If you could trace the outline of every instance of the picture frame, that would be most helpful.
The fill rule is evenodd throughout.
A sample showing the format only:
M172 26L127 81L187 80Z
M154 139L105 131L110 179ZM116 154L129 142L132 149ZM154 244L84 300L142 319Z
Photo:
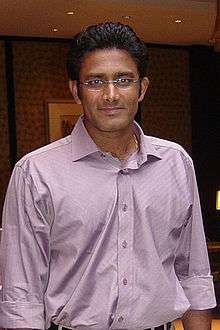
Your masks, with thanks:
M82 105L74 103L74 100L46 100L46 114L45 118L46 134L46 143L51 143L70 134L74 126L78 119L83 113L83 109Z

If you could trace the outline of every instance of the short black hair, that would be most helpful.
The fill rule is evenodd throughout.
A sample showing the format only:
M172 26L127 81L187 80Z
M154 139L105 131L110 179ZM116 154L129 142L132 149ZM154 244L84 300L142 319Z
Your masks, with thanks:
M67 68L68 76L70 80L75 80L79 81L79 77L80 67L84 56L88 53L100 49L117 49L126 50L130 55L136 63L140 78L143 78L146 74L148 60L147 49L146 44L141 40L139 38L130 26L119 23L106 22L87 27L85 30L77 34L73 39L71 43L70 48L67 59Z

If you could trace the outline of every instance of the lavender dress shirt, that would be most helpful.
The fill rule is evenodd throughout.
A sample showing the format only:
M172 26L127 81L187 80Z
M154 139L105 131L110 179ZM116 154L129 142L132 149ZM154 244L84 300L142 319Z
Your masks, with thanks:
M1 254L2 290L0 294L0 327L9 328L31 328L44 329L49 327L51 322L78 329L125 329L134 330L157 326L182 316L187 309L208 309L216 305L206 246L196 182L192 161L186 152L178 144L145 135L136 123L134 128L140 141L140 151L132 156L125 162L121 162L109 155L100 151L88 134L80 118L71 135L28 154L16 164L9 185L4 206Z

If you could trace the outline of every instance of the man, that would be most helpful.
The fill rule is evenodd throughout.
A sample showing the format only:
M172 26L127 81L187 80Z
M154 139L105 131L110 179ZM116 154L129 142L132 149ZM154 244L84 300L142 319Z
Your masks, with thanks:
M130 27L117 23L106 23L89 27L74 38L68 58L69 86L75 101L83 106L84 115L77 123L71 135L31 153L19 161L15 167L9 186L4 207L2 249L2 273L3 285L0 309L0 326L12 328L58 329L117 329L168 329L170 325L163 325L181 316L186 330L210 330L209 309L215 306L212 278L210 272L200 210L198 195L192 161L183 149L177 144L144 135L141 129L134 121L139 102L143 99L149 83L146 74L147 55L145 44L138 38Z

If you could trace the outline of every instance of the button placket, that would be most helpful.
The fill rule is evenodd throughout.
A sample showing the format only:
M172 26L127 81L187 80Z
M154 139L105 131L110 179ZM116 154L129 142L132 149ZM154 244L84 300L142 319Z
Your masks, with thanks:
M119 172L118 179L118 203L119 207L118 218L118 224L119 228L118 233L118 277L121 279L118 284L119 285L118 290L119 288L118 302L116 312L117 317L116 317L115 321L122 322L126 322L126 318L129 317L128 310L127 302L132 292L132 273L131 252L130 250L132 245L129 241L133 239L132 232L133 225L132 200L132 193L131 180L128 169L124 169ZM132 221L128 221L129 218ZM123 317L123 320L120 318Z

